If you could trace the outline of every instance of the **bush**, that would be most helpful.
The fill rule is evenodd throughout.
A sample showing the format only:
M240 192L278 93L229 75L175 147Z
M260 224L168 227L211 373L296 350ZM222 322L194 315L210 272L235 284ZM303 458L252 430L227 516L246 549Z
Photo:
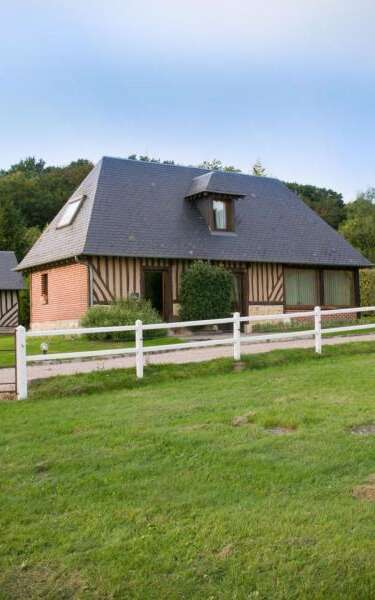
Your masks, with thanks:
M190 266L182 275L180 296L181 300L181 306L180 315L182 320L197 320L223 318L230 316L231 312L232 282L232 276L228 271L221 267L212 265L201 261L197 261Z
M30 323L30 300L29 293L28 276L25 279L25 285L24 289L20 290L19 295L19 324L23 325L24 327L28 328Z
M360 282L361 306L375 306L375 270L367 269L360 271Z
M159 314L151 305L149 301L137 299L118 300L108 306L94 306L88 309L86 314L81 321L81 327L98 327L128 325L134 325L136 320L139 319L144 323L158 323L162 322ZM89 334L87 338L95 340L130 341L134 341L135 333L131 332L110 332L94 334ZM166 330L156 330L154 331L144 331L143 335L144 339L166 336Z

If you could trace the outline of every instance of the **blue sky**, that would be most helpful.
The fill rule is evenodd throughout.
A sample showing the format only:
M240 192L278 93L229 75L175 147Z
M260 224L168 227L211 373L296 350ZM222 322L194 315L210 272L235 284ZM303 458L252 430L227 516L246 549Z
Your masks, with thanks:
M58 0L14 0L1 9L2 31L0 42L0 167L5 168L27 155L36 155L53 164L64 164L81 156L96 161L103 155L126 156L132 153L147 154L185 164L196 164L205 159L217 158L248 171L257 158L261 159L269 174L282 179L331 187L343 193L346 200L352 199L359 190L375 184L375 3L371 0L267 0L262 3L251 0L190 0L186 2L167 0Z

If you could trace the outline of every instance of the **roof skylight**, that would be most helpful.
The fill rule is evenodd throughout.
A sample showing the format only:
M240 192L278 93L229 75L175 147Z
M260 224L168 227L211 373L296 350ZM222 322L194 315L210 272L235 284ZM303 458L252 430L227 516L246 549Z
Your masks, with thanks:
M73 199L67 204L63 213L58 222L57 227L58 228L64 227L70 225L73 221L76 216L84 198L84 196Z

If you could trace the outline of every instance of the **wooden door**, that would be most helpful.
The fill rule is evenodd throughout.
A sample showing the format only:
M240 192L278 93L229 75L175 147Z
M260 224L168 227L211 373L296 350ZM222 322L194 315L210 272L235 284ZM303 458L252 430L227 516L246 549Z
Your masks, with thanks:
M154 309L157 310L164 321L168 321L171 316L172 307L171 286L171 278L170 269L166 268L151 267L143 268L142 277L142 296L146 299L150 301Z

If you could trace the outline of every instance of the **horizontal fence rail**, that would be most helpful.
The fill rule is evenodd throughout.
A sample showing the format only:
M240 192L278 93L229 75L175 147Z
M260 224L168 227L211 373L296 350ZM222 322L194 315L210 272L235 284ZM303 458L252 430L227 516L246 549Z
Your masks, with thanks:
M320 355L322 351L322 335L326 334L375 329L375 323L369 324L326 328L322 328L322 317L344 314L357 314L367 312L375 312L375 306L322 310L318 306L312 311L304 311L266 315L258 315L241 317L239 313L234 313L233 317L192 321L150 324L144 324L138 319L134 325L48 330L41 331L35 330L26 331L21 325L16 330L16 366L17 398L22 399L27 398L27 364L31 362L38 362L96 358L126 355L135 355L136 376L142 379L144 370L144 354L149 353L192 349L226 345L233 345L233 359L238 362L241 358L241 343L252 343L309 338L315 338L315 352ZM58 336L75 336L118 332L134 332L135 347L87 351L32 355L27 356L26 347L26 338ZM144 346L143 341L143 331L179 329L224 324L232 324L232 336L223 338L170 344ZM254 323L274 321L282 322L294 319L303 319L314 323L314 329L276 333L268 333L256 335L241 334L241 323Z

